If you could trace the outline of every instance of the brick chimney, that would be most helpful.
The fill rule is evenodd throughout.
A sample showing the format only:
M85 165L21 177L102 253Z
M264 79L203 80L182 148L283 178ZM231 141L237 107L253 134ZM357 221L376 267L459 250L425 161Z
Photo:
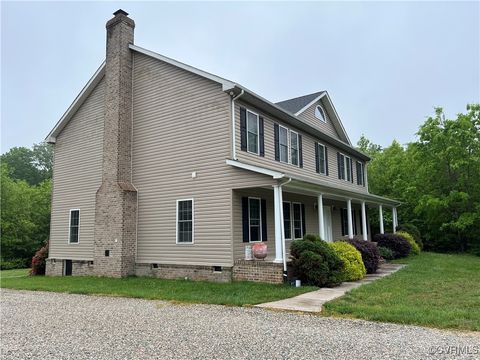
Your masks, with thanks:
M94 271L95 275L121 277L134 274L135 267L136 245L137 193L132 183L131 146L132 138L132 72L133 56L128 44L133 44L135 22L128 17L128 13L120 9L113 13L114 17L107 22L106 61L105 80L106 84L105 101L102 183L96 194L94 249Z

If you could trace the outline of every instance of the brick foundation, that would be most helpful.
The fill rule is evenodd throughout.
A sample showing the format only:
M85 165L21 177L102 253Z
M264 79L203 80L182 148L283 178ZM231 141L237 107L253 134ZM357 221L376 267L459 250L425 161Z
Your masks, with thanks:
M90 276L94 275L94 268L93 264L89 261L81 260L72 260L72 276ZM46 259L46 276L64 276L64 259Z
M283 283L283 264L256 260L236 260L233 269L233 280L242 281L264 282L267 283L279 284Z
M149 276L166 279L183 279L187 278L190 280L199 280L221 282L230 282L232 278L232 268L228 267L222 267L222 271L214 271L212 266L177 265L158 264L156 268L151 264L136 264L135 271L136 276Z

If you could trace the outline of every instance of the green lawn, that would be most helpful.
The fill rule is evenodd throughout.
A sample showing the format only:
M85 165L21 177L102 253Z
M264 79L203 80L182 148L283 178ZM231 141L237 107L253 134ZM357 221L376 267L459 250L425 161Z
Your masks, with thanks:
M433 327L480 331L480 258L468 255L456 255L429 253L422 253L399 262L407 263L407 267L390 276L353 290L343 297L328 303L324 306L324 315L342 316L360 318L368 320L420 325Z
M286 285L276 285L246 282L219 283L178 280L167 280L144 277L132 277L120 279L96 277L46 277L42 276L34 277L27 276L23 277L18 276L27 275L28 270L9 270L0 272L0 284L2 288L49 291L82 294L116 296L177 301L181 302L232 305L250 305L282 299L292 297L305 292L317 290L317 287L303 287L297 288Z

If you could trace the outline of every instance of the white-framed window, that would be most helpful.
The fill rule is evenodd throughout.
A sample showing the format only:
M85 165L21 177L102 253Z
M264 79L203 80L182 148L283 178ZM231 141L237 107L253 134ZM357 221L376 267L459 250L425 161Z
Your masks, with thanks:
M68 239L69 244L77 244L79 243L79 239L80 217L80 209L71 209L69 215L69 241Z
M327 120L325 112L321 106L319 105L317 105L315 109L315 117L325 123L327 122Z
M291 164L294 165L298 166L299 164L299 136L297 132L291 130L290 133L290 154Z
M280 161L286 163L290 162L289 161L289 143L288 138L289 130L286 128L280 125L279 128L279 147Z
M194 244L194 199L181 199L176 201L176 244Z
M294 202L292 203L293 223L293 231L294 239L299 239L303 238L302 219L302 204L300 203Z
M327 163L326 165L327 160L326 155L326 149L325 145L318 143L318 148L319 168L319 173L322 174L326 175Z
M259 151L259 115L249 110L246 110L247 118L246 120L247 124L247 151L258 155Z
M339 178L348 181L352 181L352 162L351 158L345 155L340 153L339 158L339 167L338 165L339 171Z
M364 163L357 161L356 165L357 173L357 185L360 185L365 186L365 178Z
M262 242L262 225L261 220L262 216L261 211L261 198L248 197L248 210L249 232L249 242Z
M292 224L291 207L291 203L289 202L283 202L283 208L284 228L284 236L286 240L291 240L292 238Z

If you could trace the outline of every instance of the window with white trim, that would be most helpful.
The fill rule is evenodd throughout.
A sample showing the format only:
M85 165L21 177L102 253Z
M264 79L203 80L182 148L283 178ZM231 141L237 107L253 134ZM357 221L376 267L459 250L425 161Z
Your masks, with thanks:
M79 243L79 232L80 214L80 210L78 209L72 209L71 211L70 209L69 230L69 243L74 244Z
M258 115L248 110L247 111L247 146L248 152L259 154L259 119Z
M288 151L289 153L288 133L288 129L280 125L279 128L279 143L280 157L280 161L283 162L288 163L289 161L289 156Z
M319 167L319 171L320 173L325 175L327 166L326 163L327 159L326 158L326 154L325 145L319 143L318 146Z
M295 239L299 239L303 237L302 224L302 214L301 203L292 203L293 213L293 229L294 237Z
M320 105L317 105L315 109L315 117L325 123L327 122L326 114L325 113L323 109Z
M183 200L177 200L177 243L183 244L193 243L194 237L194 208L193 199L187 199Z
M289 202L283 202L283 208L284 228L284 237L289 240L292 239L292 226L291 207L291 203Z
M298 166L299 164L299 134L293 131L290 131L290 139L291 149L290 148L291 157L290 155L291 160L291 164Z
M261 217L261 199L257 198L248 198L248 204L249 226L249 242L257 242L262 241L262 233L261 228L262 230Z
M365 178L364 163L357 161L356 165L357 173L357 185L360 185L365 186Z
M345 155L340 153L339 158L339 178L343 180L350 181L352 181L352 170L351 172L352 166L351 158Z

